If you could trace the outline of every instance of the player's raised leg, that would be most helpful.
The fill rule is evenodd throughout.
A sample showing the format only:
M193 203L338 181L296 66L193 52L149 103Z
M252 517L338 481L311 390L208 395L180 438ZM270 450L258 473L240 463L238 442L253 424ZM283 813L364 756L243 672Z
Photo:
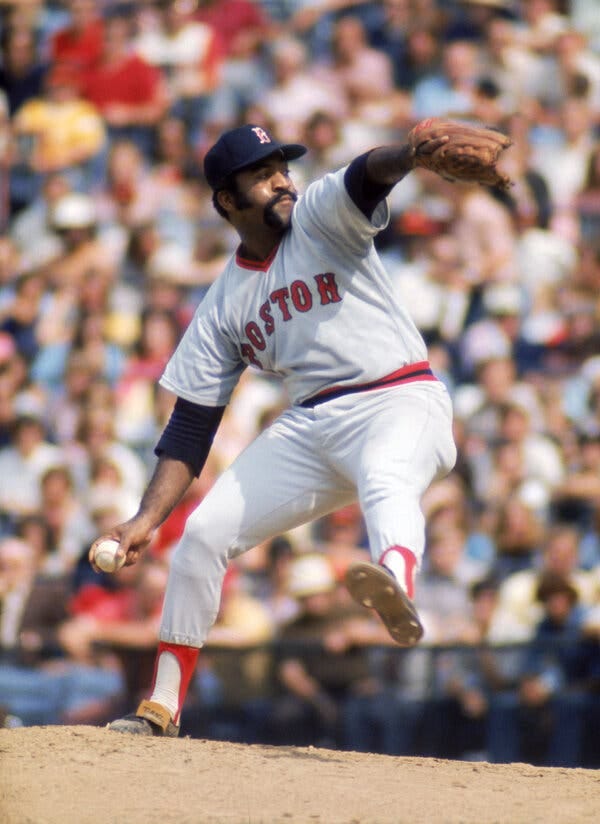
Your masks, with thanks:
M434 479L448 473L454 465L456 454L452 433L450 400L442 385L428 382L407 390L402 387L377 392L372 398L362 397L355 411L355 451L351 460L344 459L347 467L354 470L359 497L367 528L372 561L355 564L348 571L346 581L349 591L358 602L377 611L394 640L402 646L412 646L422 638L423 629L414 605L415 577L421 562L425 543L425 522L420 504L422 495Z

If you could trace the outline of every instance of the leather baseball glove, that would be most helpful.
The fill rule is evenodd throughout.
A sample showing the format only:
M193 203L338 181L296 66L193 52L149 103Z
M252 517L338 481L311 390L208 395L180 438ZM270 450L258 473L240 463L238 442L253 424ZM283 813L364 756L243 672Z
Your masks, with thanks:
M408 143L414 149L416 165L430 170L451 181L475 182L488 186L495 186L507 190L513 183L508 176L498 171L497 164L501 153L511 145L512 141L504 134L491 128L438 118L429 118L418 123L408 134ZM447 141L439 144L442 137L447 137Z

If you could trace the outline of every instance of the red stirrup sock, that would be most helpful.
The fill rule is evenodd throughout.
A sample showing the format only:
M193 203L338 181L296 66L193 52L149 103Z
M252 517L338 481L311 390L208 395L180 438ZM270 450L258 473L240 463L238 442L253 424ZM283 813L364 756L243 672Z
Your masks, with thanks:
M169 710L174 724L178 723L180 712L196 667L199 652L198 648L160 641L158 647L152 685L152 692L150 700L158 702Z
M414 553L410 549L400 546L391 546L382 555L379 560L379 564L385 567L392 573L402 588L412 601L415 593L414 578L417 565L417 559Z

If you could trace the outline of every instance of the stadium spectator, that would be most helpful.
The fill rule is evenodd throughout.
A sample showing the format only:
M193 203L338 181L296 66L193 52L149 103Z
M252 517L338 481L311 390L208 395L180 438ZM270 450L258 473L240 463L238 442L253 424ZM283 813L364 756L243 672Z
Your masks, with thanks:
M593 243L598 234L600 226L600 146L596 143L589 159L584 182L576 197L575 204L579 222L582 241Z
M565 469L562 457L555 443L542 432L533 430L530 411L521 404L513 402L502 407L499 436L516 447L521 457L524 480L530 485L537 482L540 498L540 505L548 504L554 490L563 480Z
M365 523L359 508L354 505L348 505L325 516L314 524L313 530L313 538L316 542L316 547L326 555L333 568L336 579L342 581L349 566L353 563L367 559L367 540Z
M441 70L441 58L442 50L441 45L436 36L435 31L428 27L424 21L418 20L408 32L406 62L404 74L399 83L399 88L404 89L412 93L417 84L428 76L438 74Z
M37 338L36 329L42 315L42 308L46 294L44 279L40 272L35 270L20 275L14 283L0 312L0 329L11 336L14 341L19 352L30 362L35 356L38 350L39 342Z
M70 191L70 185L65 176L59 173L52 173L46 176L38 196L25 206L12 220L10 224L10 235L20 253L20 270L24 271L44 264L60 253L60 243L50 225L50 216L56 202Z
M44 571L67 579L93 536L95 528L83 502L77 496L73 477L67 466L55 466L49 468L40 479L41 501L39 510L52 533L53 550L45 560Z
M343 704L343 744L345 749L361 752L379 752L396 756L420 754L430 755L431 741L427 741L424 730L426 714L432 711L430 688L431 663L429 650L425 647L408 650L395 650L389 652L378 645L388 646L382 634L372 633L369 643L378 646L368 651L369 669L372 677L368 689L361 693L349 696Z
M577 592L566 578L548 571L538 580L534 595L543 611L534 633L531 646L523 662L516 691L503 692L493 698L490 705L488 747L489 759L496 763L508 763L524 760L537 764L572 767L580 763L584 738L584 726L591 701L586 692L594 673L595 651L593 644L583 642L584 613L578 606Z
M589 36L586 30L569 28L558 36L555 46L560 86L563 96L578 95L586 99L593 111L597 111L600 104L600 58L590 46Z
M195 733L212 738L255 743L264 735L271 709L269 698L271 691L271 651L267 649L254 649L257 645L262 646L274 638L275 626L267 608L260 600L246 590L244 580L235 564L228 569L224 584L219 612L205 645L206 656L197 672L196 687L199 706L194 723Z
M383 0L377 19L368 22L368 37L370 45L374 48L386 54L393 64L393 77L395 85L399 87L407 87L408 65L408 40L415 27L410 0Z
M209 24L193 21L191 17L194 4L186 0L158 0L157 6L159 10L158 24L154 29L142 30L134 41L134 48L140 56L163 72L166 78L171 102L171 112L185 120L190 138L194 142L198 139L214 93L218 86L223 57L216 31Z
M267 543L265 551L266 558L264 568L255 579L251 587L265 605L270 615L276 632L296 617L299 611L299 602L289 591L288 584L290 567L298 551L293 542L285 536L277 536Z
M536 595L541 576L547 573L560 576L567 580L576 593L580 605L587 608L597 603L599 595L599 579L600 569L584 570L579 566L579 548L581 537L579 530L571 525L563 525L559 524L547 530L539 564L508 576L500 586L498 603L490 629L490 641L518 642L531 639L542 616L542 609Z
M18 519L10 534L14 532L14 536L22 540L33 549L40 572L44 574L47 561L51 556L54 549L54 536L50 525L39 511Z
M66 450L70 465L76 477L83 488L89 483L93 466L100 458L107 458L113 461L118 468L126 488L134 495L142 488L146 480L148 468L133 448L118 440L115 431L114 408L110 404L110 398L114 398L112 392L106 402L99 405L93 403L90 398L81 418L76 441L70 444Z
M13 337L8 332L0 332L0 447L5 447L11 442L14 424L18 413L15 407L15 397L24 384L28 377L26 361L18 351Z
M0 599L1 605L0 618L1 659L3 664L9 661L18 666L31 667L41 662L62 655L58 639L58 627L67 618L66 605L69 588L68 576L46 576L40 573L46 558L37 553L33 546L21 538L5 537L0 542Z
M104 185L98 193L96 204L97 214L100 221L111 226L124 235L122 246L128 241L134 229L150 224L157 219L162 208L166 207L165 199L173 197L173 187L163 185L155 178L138 145L130 139L114 139L108 153Z
M48 577L40 571L45 558L38 555L34 547L21 539L9 536L0 540L0 689L5 707L25 724L58 723L71 712L99 698L114 694L120 687L120 675L104 668L78 665L67 659L61 640L61 630L67 618L66 607L70 583L66 577Z
M60 241L59 252L44 266L44 272L51 286L59 291L80 289L91 271L112 278L115 271L116 255L98 231L98 223L97 204L91 195L78 192L69 192L55 201L49 214L49 225L54 234Z
M161 611L164 577L164 563L149 558L135 573L128 569L120 570L118 579L111 579L110 589L91 584L80 587L68 604L72 618L61 625L60 632L61 643L73 659L84 662L92 660L97 651L93 645L101 642L121 647L147 648L151 645L152 633Z
M309 151L298 163L302 166L303 174L307 179L312 179L314 175L324 174L329 169L339 165L339 161L343 162L340 152L344 151L342 143L343 133L343 118L333 113L328 109L315 111L305 124L302 139Z
M457 389L455 397L459 415L462 415L463 398L467 415L466 427L469 435L484 438L489 444L499 435L500 411L503 404L510 402L519 402L533 414L536 426L541 420L541 404L537 386L517 377L516 366L507 349L501 348L496 352L484 349L481 341L479 350L474 346L463 364L466 374L469 366L476 365L473 384L462 383Z
M82 96L93 104L105 120L111 140L126 138L133 140L148 157L153 147L154 128L165 113L168 103L164 79L159 69L149 64L141 57L130 50L133 34L132 22L129 17L115 14L107 19L104 25L102 53L98 60L83 73L81 83Z
M538 106L537 101L544 86L544 73L547 68L540 56L531 51L521 40L518 26L515 21L501 16L495 16L486 24L484 40L485 48L482 55L482 74L490 79L500 91L501 100L507 114L518 111L531 114Z
M145 445L155 434L155 419L153 410L155 386L178 342L182 331L176 317L165 311L154 309L146 312L142 317L139 342L135 353L131 355L116 388L118 409L115 416L115 424L119 439L138 447Z
M485 562L469 558L466 551L466 533L457 523L451 528L444 526L438 527L434 517L428 528L427 555L421 576L419 591L416 596L416 602L424 620L426 642L432 644L459 643L470 638L469 586L475 581L483 577L488 570Z
M156 134L154 173L157 178L175 186L185 179L187 174L193 171L194 158L186 134L185 122L180 118L167 116L157 125Z
M41 501L41 493L40 484L43 474L51 467L65 462L62 450L47 439L48 434L40 411L32 408L17 409L10 444L0 449L0 513L9 523L19 517L38 511Z
M506 486L501 487L494 483L493 476L491 482L493 492L490 496L490 505L493 506L495 500L497 513L493 536L495 551L493 570L495 578L500 582L514 573L529 569L536 564L545 531L545 522L539 511L528 503L517 491L522 480L521 471L516 478L505 471Z
M36 46L35 36L33 30L21 28L3 27L2 32L2 63L0 67L0 87L6 95L8 102L9 112L11 116L30 98L40 97L43 91L44 79L48 66L40 60Z
M434 659L435 677L433 713L427 715L426 724L429 754L440 757L479 760L487 760L487 723L490 695L514 683L514 668L519 665L510 651L487 647L491 622L497 605L498 583L494 577L485 577L474 582L469 589L471 619L469 636L462 639L465 646L458 650L442 651Z
M299 601L300 611L297 617L280 629L278 640L291 645L282 647L281 659L275 661L275 674L280 687L280 695L275 697L269 727L273 743L298 742L331 746L339 746L343 731L341 708L348 697L369 689L371 677L365 648L354 641L361 624L372 625L371 618L339 594L333 570L326 556L309 552L298 556L289 567L288 590Z
M68 64L78 73L86 70L94 66L100 58L102 49L103 29L103 22L97 11L97 4L92 0L68 0L65 4L70 16L70 21L68 25L58 31L51 39L50 55L54 64Z
M333 85L328 77L322 78L309 63L309 51L300 39L287 38L275 39L271 45L271 55L273 71L273 81L259 102L272 121L275 132L281 135L282 140L295 141L299 140L309 120L319 111L346 113L346 98L342 90ZM295 102L291 112L289 102L292 98Z
M456 203L456 219L452 227L468 266L468 275L472 283L482 283L513 282L516 278L514 255L515 235L508 210L495 199L488 190L472 186L461 187Z
M200 0L192 19L209 25L217 32L224 55L221 73L222 81L218 90L211 115L212 120L217 119L223 128L236 123L240 112L265 92L269 86L267 62L265 56L265 49L278 30L264 5L246 0Z
M545 143L534 141L532 149L532 165L543 177L548 185L553 206L556 214L554 220L562 218L563 222L557 225L562 229L559 233L569 232L568 237L577 236L571 223L577 195L584 185L594 143L593 120L593 112L588 101L571 96L563 99L560 104L558 129L554 141L549 140Z
M264 7L249 0L199 0L196 10L192 13L192 19L210 25L219 34L222 41L222 46L228 56L239 57L254 53L254 48L267 40L273 23Z
M324 78L330 85L336 96L346 99L351 109L389 95L393 88L393 67L390 59L383 51L372 48L369 43L365 26L359 17L351 15L344 15L334 24L331 35L331 58L321 69Z
M52 382L45 383L51 377L50 370L44 372L43 377L34 372L39 382L48 387L49 419L54 422L52 431L58 444L68 444L75 440L77 429L86 404L89 391L94 381L103 379L97 379L93 365L89 363L85 354L75 351L62 351L58 353L58 365L55 372L57 383ZM69 349L67 344L64 349Z
M80 74L67 64L55 64L45 77L43 95L28 99L17 111L13 120L15 134L19 141L19 155L13 173L17 178L18 185L23 185L22 175L29 172L31 179L29 197L35 196L39 190L43 175L53 172L63 171L72 181L74 185L91 185L97 178L99 170L93 161L98 161L105 144L105 126L96 108L82 98L79 91Z
M105 379L111 384L115 383L122 373L124 366L124 354L120 348L107 339L105 332L105 316L102 308L88 309L82 300L78 307L68 306L66 312L72 311L73 319L60 318L64 324L64 335L57 335L53 340L47 333L45 344L38 354L31 368L32 374L41 385L47 388L52 395L52 406L61 385L68 385L67 371L70 367L71 388L76 392L83 394L93 379ZM68 432L73 432L72 419L56 421L56 436L64 439ZM102 275L93 271L86 275L86 280L82 285L82 291L91 280L102 285ZM60 307L56 307L58 316Z
M522 42L533 51L546 55L553 47L557 38L567 27L567 18L560 13L558 0L531 0L522 8L522 15L520 37Z
M474 103L474 93L480 72L479 57L479 45L473 42L457 40L447 45L444 51L441 72L433 72L420 79L414 86L412 101L412 113L415 120L430 116L462 116L471 114Z
M555 488L552 503L554 511L565 520L569 520L586 530L593 529L594 515L600 500L600 430L592 428L588 431L584 430L578 434L569 472L565 476L561 484ZM592 396L593 404L598 405L598 388ZM597 558L595 562L587 561L588 566L595 566L598 562Z
M149 653L161 610L165 581L164 563L153 559L148 559L132 574L132 570L120 570L118 583L108 589L92 584L83 585L69 602L71 617L60 626L59 637L76 673L81 670L87 673L90 683L88 700L65 707L61 717L62 723L102 724L124 702L138 697L151 677L151 661Z

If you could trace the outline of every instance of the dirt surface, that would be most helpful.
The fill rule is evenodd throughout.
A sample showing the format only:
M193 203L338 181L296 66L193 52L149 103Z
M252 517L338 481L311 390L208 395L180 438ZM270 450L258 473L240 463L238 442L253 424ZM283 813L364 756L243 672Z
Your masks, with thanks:
M192 824L224 822L239 824L273 823L343 824L438 824L442 823L575 824L598 821L600 806L600 771L539 768L525 764L501 765L350 753L308 748L250 746L191 739L134 738L91 727L33 727L0 731L0 820L5 824Z

